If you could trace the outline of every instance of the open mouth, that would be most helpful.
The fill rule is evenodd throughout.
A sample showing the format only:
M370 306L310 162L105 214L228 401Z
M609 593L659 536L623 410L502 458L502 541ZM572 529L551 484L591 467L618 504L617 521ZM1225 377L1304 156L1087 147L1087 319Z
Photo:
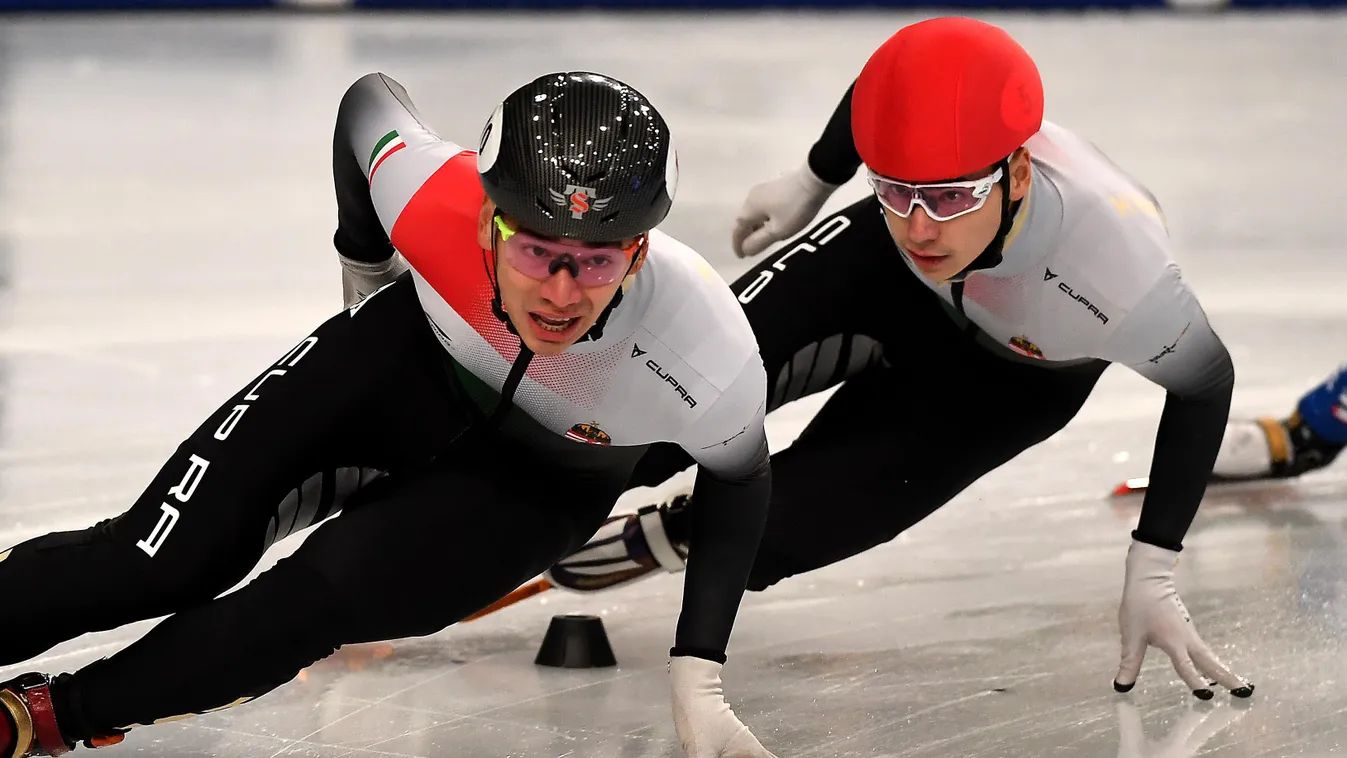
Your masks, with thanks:
M531 312L530 319L542 337L557 339L566 337L569 333L580 321L580 317L573 317L569 318L548 316Z
M922 252L907 250L908 257L915 265L923 269L929 269L939 267L948 256L943 255L931 252Z

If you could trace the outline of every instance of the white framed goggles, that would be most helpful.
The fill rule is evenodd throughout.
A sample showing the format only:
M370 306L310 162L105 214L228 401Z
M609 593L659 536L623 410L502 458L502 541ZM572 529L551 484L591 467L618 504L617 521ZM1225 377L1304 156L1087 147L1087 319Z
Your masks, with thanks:
M996 170L987 176L975 180L922 184L905 183L879 175L868 169L868 181L882 205L897 216L907 218L918 204L933 221L947 221L977 210L983 206L992 189L1003 176L1003 168L998 166Z

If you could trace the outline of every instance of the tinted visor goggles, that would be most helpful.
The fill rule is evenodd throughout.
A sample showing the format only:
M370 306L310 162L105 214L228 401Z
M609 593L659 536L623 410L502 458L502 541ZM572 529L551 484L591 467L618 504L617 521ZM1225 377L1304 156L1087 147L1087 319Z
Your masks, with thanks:
M625 277L634 256L645 242L644 234L627 247L609 246L596 247L577 242L565 242L541 237L511 228L500 215L495 215L494 221L502 240L501 250L510 265L524 275L535 280L544 280L560 271L563 267L568 269L578 284L583 287L595 287L609 285Z

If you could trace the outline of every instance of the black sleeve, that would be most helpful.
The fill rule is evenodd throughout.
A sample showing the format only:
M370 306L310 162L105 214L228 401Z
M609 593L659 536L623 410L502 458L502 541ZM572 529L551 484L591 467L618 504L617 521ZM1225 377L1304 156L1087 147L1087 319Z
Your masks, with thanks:
M851 126L851 106L855 82L848 88L817 142L812 146L808 156L808 166L819 179L834 185L844 184L852 178L862 163L854 144Z
M1137 528L1133 535L1138 540L1176 551L1182 549L1182 543L1201 502L1222 442L1230 408L1235 376L1233 363L1228 352L1222 347L1218 359L1208 366L1199 389L1179 394L1169 390L1158 427L1149 483Z
M338 215L338 223L333 242L338 253L354 260L371 263L380 263L390 259L396 252L381 223L370 195L368 181L352 142L355 121L359 118L361 109L369 109L370 89L382 87L386 90L390 86L382 75L369 75L359 80L349 88L340 105L334 131L333 146L333 174Z
M682 607L671 656L693 656L724 663L726 648L765 526L771 490L771 478L767 447L764 441L759 462L749 475L730 480L720 478L705 467L699 467L689 511L689 547Z

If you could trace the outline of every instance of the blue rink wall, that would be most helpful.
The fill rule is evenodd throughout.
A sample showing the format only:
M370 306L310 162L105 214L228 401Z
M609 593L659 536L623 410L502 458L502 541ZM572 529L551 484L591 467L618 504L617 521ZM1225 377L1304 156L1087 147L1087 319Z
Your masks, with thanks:
M1161 10L1171 5L1215 9L1326 9L1347 7L1347 0L1217 0L1190 2L1179 0L0 0L0 11L161 10L283 8L349 8L430 10L435 9L478 10L580 10L593 8L672 10L743 10L779 8L824 10L829 9L947 9L953 12L972 9L989 10L1061 11L1080 10Z

